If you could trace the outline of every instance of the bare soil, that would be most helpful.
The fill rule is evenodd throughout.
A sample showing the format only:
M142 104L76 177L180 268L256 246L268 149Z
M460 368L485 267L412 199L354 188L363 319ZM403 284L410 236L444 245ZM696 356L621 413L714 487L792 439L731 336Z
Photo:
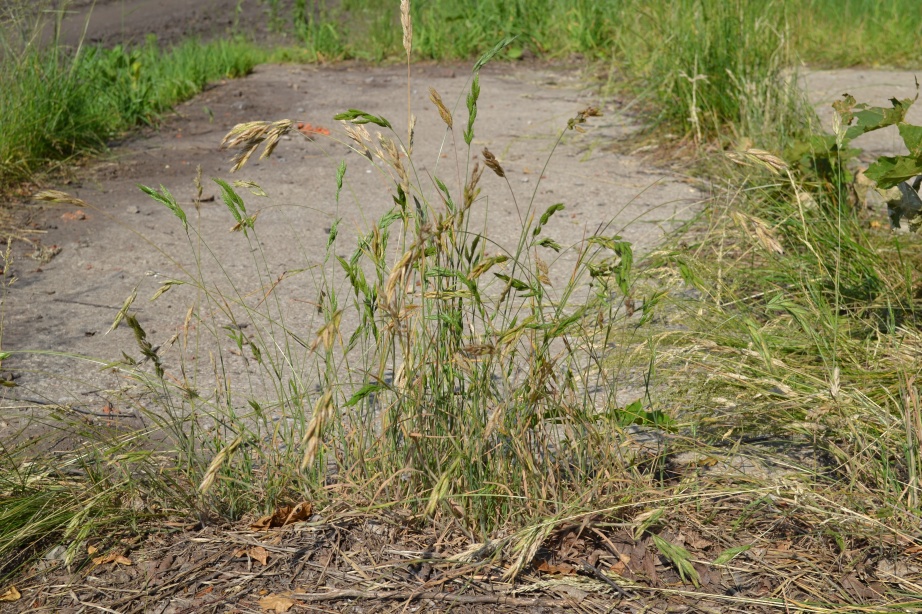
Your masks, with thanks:
M406 132L406 69L344 64L332 66L262 66L245 79L218 83L165 118L158 128L129 136L104 158L88 163L63 190L88 202L87 208L24 203L27 218L13 244L15 282L2 295L4 351L42 350L3 361L3 376L19 386L0 393L4 406L0 437L23 436L18 428L57 402L90 413L113 401L106 392L121 385L98 364L137 352L131 333L123 327L106 334L125 298L137 290L134 309L155 346L164 344L182 325L190 295L176 290L153 305L146 300L165 282L195 268L195 252L176 217L140 192L137 185L166 186L186 209L219 258L201 274L216 281L227 271L242 293L265 291L253 270L250 249L230 227L234 224L208 177L252 180L264 187L269 198L247 198L248 208L261 211L256 228L273 278L321 259L333 219L342 218L343 246L392 206L386 184L361 157L348 151L344 133L331 117L351 107L389 118L398 134ZM722 571L694 563L703 579L698 598L678 591L692 590L648 541L623 530L582 525L562 528L516 585L503 583L500 567L440 564L468 544L445 543L432 531L418 532L410 519L381 516L330 521L343 510L320 511L308 525L267 536L240 526L169 525L139 543L127 538L118 548L134 565L91 564L89 555L66 566L58 555L47 556L17 582L23 600L0 605L0 612L256 612L261 598L288 593L296 612L485 611L553 612L574 609L606 611L773 611L762 598L810 599L830 582L856 603L873 601L889 591L886 572L898 564L901 544L855 539L849 552L832 554L832 539L795 516L796 498L726 495L709 526L696 525L677 509L667 512L670 542L688 547L695 560L713 560L723 549L746 542L742 532L729 543L718 528L736 522L740 509L765 505L761 521L741 520L756 548ZM602 99L576 65L489 65L483 70L474 157L486 146L502 161L512 189L492 174L485 175L480 221L502 247L515 243L522 210L532 198L538 212L559 201L567 208L550 223L547 232L563 245L574 246L602 225L630 240L641 254L654 249L666 234L698 211L707 195L680 170L643 155L613 155L610 145L628 138L639 125L618 100ZM87 30L89 40L110 44L138 39L153 31L164 41L191 35L224 35L233 25L234 0L123 1L97 2ZM410 95L418 119L414 156L417 172L428 190L430 175L449 180L468 162L465 151L449 138L427 92L433 86L462 121L470 67L463 65L416 65ZM286 138L271 159L252 163L230 178L229 153L218 146L223 136L238 122L289 118L330 129L333 138ZM914 88L911 74L874 71L808 72L804 84L815 103L825 105L845 91L874 103ZM308 282L285 288L284 300L308 339L317 325L308 314L317 289ZM568 119L590 104L603 109L584 134L569 132L554 146ZM583 565L589 563L645 588L622 597ZM264 32L264 5L244 1L238 18ZM885 135L862 145L874 154L899 151L899 141ZM202 167L206 186L199 212L193 204L196 167ZM348 166L342 201L336 203L335 169L342 159ZM778 574L765 569L789 565L794 584L777 586ZM75 32L86 12L71 16L64 32ZM255 546L269 554L265 565L253 556ZM559 275L570 263L565 255L554 267ZM243 361L229 370L247 371ZM317 597L336 590L340 597Z

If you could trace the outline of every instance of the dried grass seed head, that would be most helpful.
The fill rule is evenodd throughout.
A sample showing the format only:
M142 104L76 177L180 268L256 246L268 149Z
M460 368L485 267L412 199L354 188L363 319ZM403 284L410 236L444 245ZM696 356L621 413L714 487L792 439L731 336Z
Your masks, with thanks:
M585 132L585 130L580 127L580 125L586 123L590 117L598 117L602 115L598 108L590 106L578 112L576 116L568 120L568 129L575 130L579 132Z
M400 6L401 12L401 22L403 33L403 45L408 57L411 54L412 44L412 22L410 12L410 0L401 0Z
M503 169L494 155L484 146L482 153L484 157L485 165L491 169L495 174L502 178L506 177Z
M439 93L431 86L429 89L429 96L430 100L436 107L444 123L451 129L453 128L453 118L451 113L444 103Z
M88 207L88 205L85 201L61 191L53 190L44 190L34 195L33 199L37 201L48 202L59 204L68 204L80 207Z
M259 121L240 124L236 125L222 140L222 147L229 149L241 149L234 157L231 172L235 172L245 164L253 153L261 144L265 144L265 148L259 159L267 158L273 152L281 137L289 132L293 125L292 120L285 119L274 122Z

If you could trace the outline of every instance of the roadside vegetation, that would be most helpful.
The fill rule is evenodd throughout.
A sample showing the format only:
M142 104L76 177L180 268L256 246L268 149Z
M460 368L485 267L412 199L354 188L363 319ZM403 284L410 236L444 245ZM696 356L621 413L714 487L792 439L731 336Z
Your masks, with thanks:
M689 596L705 571L740 574L769 583L763 596L712 595L721 605L811 612L910 611L922 601L918 573L904 563L922 548L922 406L919 395L921 242L917 234L892 233L855 198L853 137L896 123L915 152L920 129L902 122L910 100L885 110L842 105L836 134L824 134L787 71L808 52L833 65L865 61L853 49L876 49L882 63L913 63L919 46L891 44L896 35L920 39L909 2L815 1L795 3L694 0L656 3L550 1L545 11L515 3L482 3L475 16L463 2L414 3L413 13L377 12L378 3L342 2L365 30L345 30L340 15L296 12L301 35L314 58L476 58L466 97L455 109L432 94L457 155L457 177L419 178L409 133L393 131L390 120L342 105L348 145L388 179L394 208L346 247L332 225L326 259L297 269L319 296L309 332L289 326L281 278L260 258L259 225L246 186L217 181L241 246L253 254L260 287L244 287L240 278L205 279L200 262L162 291L190 290L195 296L169 361L152 346L128 299L117 320L134 330L137 346L111 367L133 384L118 400L148 419L145 433L56 413L55 431L69 434L71 447L50 462L34 457L42 439L5 443L0 480L0 553L8 576L50 545L66 544L70 561L86 562L86 537L110 534L112 543L151 517L195 518L206 524L258 515L302 499L323 510L394 514L422 530L454 531L466 539L464 563L503 567L506 581L525 571L561 527L588 526L604 539L615 526L655 548ZM578 246L561 247L543 228L559 207L536 212L531 202L519 202L522 225L517 245L501 250L475 222L483 172L505 175L499 160L472 148L479 98L478 71L486 62L521 57L527 49L540 55L585 54L612 67L645 97L652 119L702 146L702 171L713 178L713 199L700 218L656 252L636 262L630 245L605 229ZM255 122L236 127L226 138L242 166L260 147L268 155L294 127L288 122ZM143 191L173 212L200 260L213 257L194 217L162 187ZM237 389L221 366L227 336L259 373ZM117 64L131 57L167 58L153 48L87 53L69 66ZM922 170L906 160L882 161L875 176L883 188ZM551 286L547 268L563 249L576 263L566 285ZM773 460L791 473L746 472L733 465L741 456ZM620 383L639 377L647 393L629 406L614 398ZM347 187L353 169L342 163L330 181L338 198L357 198ZM631 446L629 434L652 432L662 439L652 456ZM589 129L597 110L584 109L560 130ZM846 45L842 19L870 14L866 27L849 29L856 47ZM165 106L132 111L133 122L148 120ZM215 352L215 361L193 361L205 347ZM681 532L712 537L679 543ZM789 560L803 562L791 584ZM44 199L68 202L64 193L47 192ZM722 478L706 475L713 467L728 468ZM772 559L781 550L802 558ZM237 70L220 63L212 75Z
M0 15L0 109L0 189L9 188L58 163L90 153L103 151L112 139L135 127L153 124L174 105L199 93L209 83L217 80L244 76L268 56L265 52L242 40L187 41L169 49L160 49L154 37L139 47L109 49L87 46L69 50L56 43L55 34L49 44L41 44L42 31L57 31L38 16L31 23L26 17L36 7L20 8L21 14L14 14L8 6Z
M505 36L517 38L501 52L500 59L515 60L523 57L566 58L577 54L610 71L613 85L630 88L654 105L657 120L692 131L697 138L716 136L719 127L729 121L751 137L752 122L761 123L766 87L771 88L780 72L802 61L812 66L915 66L922 60L917 42L922 34L914 0L896 0L884 3L867 0L743 1L687 0L654 3L631 0L513 2L453 0L415 4L411 10L415 25L414 58L439 60L476 58ZM73 50L41 43L38 33L51 14L67 3L9 3L0 15L0 124L0 188L8 188L63 160L103 149L113 136L152 120L175 104L198 93L210 81L247 74L260 61L332 61L351 58L375 61L400 60L402 44L399 26L388 5L372 0L348 0L328 9L323 3L297 2L287 10L276 0L264 0L268 19L276 28L293 31L299 45L266 51L246 42L246 31L239 31L237 40L192 41L164 50L152 39L138 48L97 49L85 45ZM766 119L783 126L791 116Z

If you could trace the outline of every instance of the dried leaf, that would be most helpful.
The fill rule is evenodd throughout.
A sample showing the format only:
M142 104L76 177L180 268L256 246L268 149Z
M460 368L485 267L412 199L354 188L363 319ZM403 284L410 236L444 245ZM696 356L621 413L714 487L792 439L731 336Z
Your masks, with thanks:
M266 549L261 546L254 546L246 549L246 554L251 558L259 562L263 566L267 565L267 562L269 557L269 553Z
M11 587L1 594L0 595L0 602L10 602L17 601L22 598L20 593L15 586L11 586Z
M254 530L265 530L285 526L297 522L305 521L309 519L313 512L312 503L303 501L294 506L283 506L278 508L273 514L264 516L260 518L249 526Z
M201 590L195 594L195 598L198 599L203 597L208 594L209 594L214 591L214 586L212 585Z
M111 553L98 557L92 559L92 562L96 565L102 565L114 562L121 565L129 566L134 563L129 558L114 552Z
M273 611L278 614L282 614L287 612L295 605L295 601L287 597L279 596L281 595L270 594L257 600L259 604L265 611Z

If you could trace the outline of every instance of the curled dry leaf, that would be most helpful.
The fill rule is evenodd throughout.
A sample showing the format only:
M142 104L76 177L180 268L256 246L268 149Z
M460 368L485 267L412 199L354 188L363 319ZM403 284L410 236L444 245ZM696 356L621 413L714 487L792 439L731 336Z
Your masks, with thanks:
M21 599L21 595L15 586L10 586L7 590L0 594L0 602L10 602L17 601Z
M258 603L265 611L270 612L274 611L278 614L282 614L287 612L295 605L295 601L287 597L273 594L269 594L259 599Z
M278 508L273 514L264 516L260 518L249 526L251 529L259 531L285 526L293 523L305 521L309 519L313 512L313 508L310 502L303 501L294 506L283 506Z
M260 546L254 546L246 549L246 554L251 558L255 560L264 566L267 565L269 553L266 549Z
M93 558L92 561L95 565L102 565L110 563L115 563L121 565L129 566L134 563L128 558L122 555L113 552L99 557Z

